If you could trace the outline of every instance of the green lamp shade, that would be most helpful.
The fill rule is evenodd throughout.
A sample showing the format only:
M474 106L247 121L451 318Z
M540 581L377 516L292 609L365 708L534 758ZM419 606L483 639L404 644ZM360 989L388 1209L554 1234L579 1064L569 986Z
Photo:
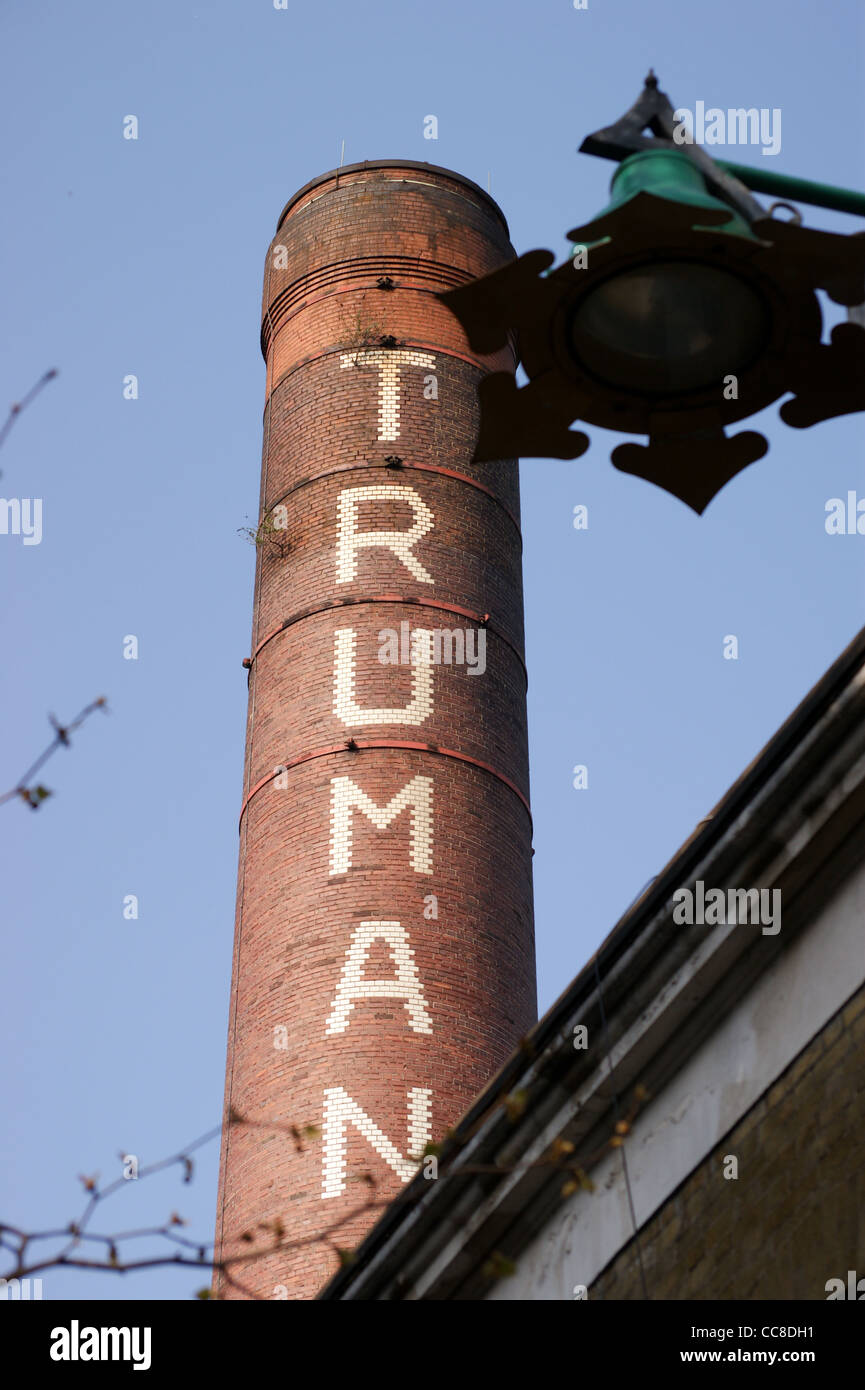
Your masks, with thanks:
M611 201L603 211L597 215L597 221L620 209L641 192L693 209L695 225L700 225L700 213L724 214L725 221L718 225L713 218L710 225L717 231L754 240L748 224L733 208L709 192L703 175L683 150L643 151L630 156L619 165L612 178L610 187Z

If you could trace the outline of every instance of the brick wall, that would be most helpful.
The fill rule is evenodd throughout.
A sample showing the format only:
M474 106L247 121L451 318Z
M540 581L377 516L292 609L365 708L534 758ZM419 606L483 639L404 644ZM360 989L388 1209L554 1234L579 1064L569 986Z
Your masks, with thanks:
M863 988L839 1011L640 1232L639 1242L651 1300L826 1299L827 1280L846 1277L849 1269L865 1279L865 992ZM634 1240L603 1271L588 1290L589 1299L624 1300L644 1298ZM738 1179L723 1177L725 1155L738 1157Z
M514 255L500 212L475 185L434 167L366 164L318 180L289 203L267 256L262 337L268 367L260 514L268 521L257 564L224 1131L217 1232L225 1256L272 1239L260 1225L279 1221L295 1251L279 1250L236 1272L248 1293L216 1281L222 1297L311 1297L337 1266L336 1248L352 1248L403 1185L414 1140L442 1138L536 1019L518 477L516 461L470 465L478 421L476 382L489 369L514 366L510 353L478 360L435 294L501 265ZM459 628L486 642L484 674L463 665L381 664L379 632ZM402 792L405 801L384 826L374 821ZM295 1142L286 1125L317 1129ZM377 1205L349 1215L372 1196Z

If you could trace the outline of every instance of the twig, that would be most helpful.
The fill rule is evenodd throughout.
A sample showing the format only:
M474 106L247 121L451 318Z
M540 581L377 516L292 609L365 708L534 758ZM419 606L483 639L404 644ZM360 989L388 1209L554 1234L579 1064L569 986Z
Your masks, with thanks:
M93 711L99 708L106 709L106 697L100 697L83 709L77 717L69 725L61 726L52 714L48 717L55 730L55 738L24 774L16 786L0 796L0 805L16 797L22 798L32 809L38 809L41 802L51 795L50 791L40 784L34 787L28 785L30 780L56 750L59 746L69 746L70 740L69 735L80 727Z
M126 1178L118 1178L99 1190L95 1178L81 1178L89 1195L80 1218L62 1230L26 1232L7 1223L0 1224L0 1249L13 1256L13 1266L3 1277L7 1280L24 1278L54 1267L121 1273L170 1265L219 1271L226 1284L254 1301L260 1296L239 1281L233 1271L265 1256L288 1253L319 1244L328 1247L342 1263L352 1255L338 1246L333 1238L359 1215L407 1200L405 1191L394 1198L378 1198L374 1175L365 1172L356 1178L369 1184L369 1196L317 1233L287 1241L282 1220L259 1223L256 1229L272 1234L272 1241L256 1243L252 1230L244 1232L231 1240L232 1247L241 1241L252 1247L233 1254L216 1257L215 1242L198 1242L180 1234L175 1228L186 1223L174 1212L164 1225L130 1230L109 1235L88 1231L87 1225L96 1207L128 1183ZM554 1141L547 1156L528 1164L529 1168L550 1167L567 1178L561 1193L563 1198L580 1189L594 1189L585 1169L594 1165L610 1147L620 1147L648 1093L637 1086L627 1117L617 1122L614 1135L582 1164L574 1159L574 1145L562 1140ZM193 1166L190 1154L220 1134L221 1125L207 1132L177 1153L139 1169L139 1179L172 1166L183 1165L185 1182L192 1182ZM118 1244L147 1237L163 1237L180 1250L139 1259L120 1261ZM303 1150L303 1138L318 1134L316 1126L248 1120L232 1109L229 1122L257 1129L268 1129L290 1134L298 1151ZM503 1175L517 1171L518 1165L470 1164L447 1175L454 1177L492 1173ZM50 1239L65 1241L63 1247L49 1256L27 1258L32 1243ZM107 1247L106 1259L87 1259L74 1253L83 1242L95 1242ZM512 1096L502 1095L497 1103L510 1112L522 1110L522 1093ZM206 1289L199 1296L210 1297ZM195 1252L193 1258L182 1251Z
M46 384L58 375L58 369L48 369L29 392L18 402L13 403L10 407L9 414L0 431L0 448L3 445L15 421L23 410L27 407Z

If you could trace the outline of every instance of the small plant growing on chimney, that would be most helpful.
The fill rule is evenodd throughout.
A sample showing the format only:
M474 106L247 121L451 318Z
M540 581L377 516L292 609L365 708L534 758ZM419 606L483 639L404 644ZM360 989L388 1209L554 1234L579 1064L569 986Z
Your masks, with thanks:
M285 558L291 547L286 535L287 521L287 510L283 504L279 504L264 514L257 528L246 527L238 529L238 533L261 550L263 555L281 559Z
M343 323L343 343L348 349L357 351L380 346L385 332L383 325L378 321L366 316L361 308L357 308L353 319L347 316ZM355 360L354 366L363 369L370 369L366 365Z

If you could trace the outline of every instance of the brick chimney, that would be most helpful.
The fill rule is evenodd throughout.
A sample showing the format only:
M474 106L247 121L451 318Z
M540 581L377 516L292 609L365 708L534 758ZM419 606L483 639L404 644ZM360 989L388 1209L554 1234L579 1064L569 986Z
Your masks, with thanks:
M503 215L485 191L456 173L427 164L389 160L346 166L307 183L286 205L265 262L262 338L267 377L243 802L216 1252L254 1256L214 1284L220 1298L312 1298L413 1174L426 1144L443 1138L535 1021L536 1012L518 463L470 464L478 425L476 382L489 370L514 369L512 352L479 359L436 294L489 272L514 257ZM436 1165L427 1160L420 1168L434 1182Z

